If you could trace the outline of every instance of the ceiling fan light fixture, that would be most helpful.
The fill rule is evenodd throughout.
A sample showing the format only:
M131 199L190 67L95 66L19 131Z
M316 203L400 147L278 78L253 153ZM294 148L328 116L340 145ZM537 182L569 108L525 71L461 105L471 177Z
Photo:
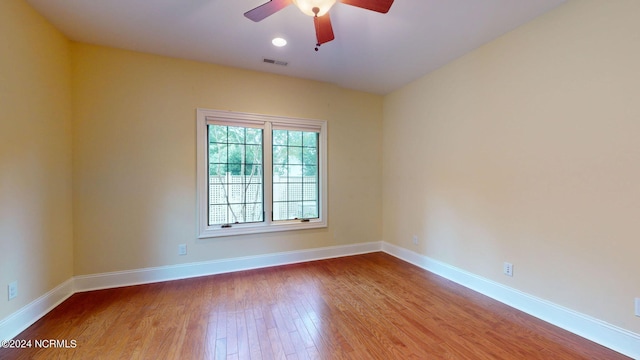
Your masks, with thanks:
M277 47L282 47L287 45L287 41L283 38L277 37L272 40L272 44Z
M312 17L316 16L313 10L314 8L318 8L319 10L317 14L318 17L325 15L336 2L336 0L293 0L293 3L305 14Z

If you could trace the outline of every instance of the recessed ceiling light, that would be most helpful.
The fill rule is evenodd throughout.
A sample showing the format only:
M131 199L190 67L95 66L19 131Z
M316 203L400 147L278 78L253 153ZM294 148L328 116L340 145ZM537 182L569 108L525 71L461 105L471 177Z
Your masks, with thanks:
M272 44L277 47L282 47L286 45L287 43L288 42L284 39L279 37L272 39Z

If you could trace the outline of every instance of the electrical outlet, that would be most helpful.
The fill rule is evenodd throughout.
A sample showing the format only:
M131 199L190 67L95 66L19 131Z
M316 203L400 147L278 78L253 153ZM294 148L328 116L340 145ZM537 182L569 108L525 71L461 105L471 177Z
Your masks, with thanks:
M8 286L8 300L11 300L17 297L18 293L18 285L17 281L12 281Z
M640 317L640 298L635 298L635 315Z
M187 245L185 244L180 244L178 248L178 255L182 256L187 254Z
M505 262L503 266L503 270L504 274L508 276L513 277L513 264L506 262Z
M413 236L412 240L414 245L418 245L418 237L417 235L413 235Z

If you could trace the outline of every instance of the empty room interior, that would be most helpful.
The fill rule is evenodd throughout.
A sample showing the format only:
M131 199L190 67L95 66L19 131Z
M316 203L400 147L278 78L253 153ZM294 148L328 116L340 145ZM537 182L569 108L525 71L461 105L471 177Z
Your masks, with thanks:
M338 2L330 9L335 38L317 47L313 20L292 5L258 22L241 15L267 1L176 0L95 2L78 0L0 0L0 290L0 357L68 358L108 358L113 344L105 339L89 350L92 319L102 318L100 327L120 344L116 358L161 358L216 357L226 351L227 358L484 358L640 358L640 141L640 0L544 0L528 12L506 0L395 2L385 14ZM213 175L214 149L233 147L230 134L214 146L215 131L239 128L246 134L260 132L259 170L241 170L247 188L264 171L252 207L261 209L240 219L228 201L215 205L212 193L223 175ZM162 323L186 321L190 310L194 324L167 331L159 354L136 327L115 328L126 321L123 308L135 305L143 318L154 316L145 300L161 302L180 291L181 311L160 321L131 320L158 335ZM232 314L243 314L232 328L238 339L211 334L223 312L203 309L229 307L235 294ZM298 185L314 186L310 200L281 200L276 189ZM446 320L448 301L476 321ZM277 315L240 311L241 306L278 309ZM271 37L292 35L283 49L272 46ZM505 322L517 324L512 334L493 334ZM265 327L253 343L250 318ZM279 151L297 151L305 155L289 156L279 165ZM243 154L259 146L245 137ZM224 220L214 220L213 208L225 211ZM274 216L282 206L300 210ZM298 347L293 336L305 325ZM316 304L304 291L318 291ZM352 15L360 30L347 28ZM527 337L526 328L545 329L539 332ZM189 31L212 32L189 38ZM295 145L295 134L302 134L301 145ZM504 8L500 15L484 8ZM57 329L56 321L73 325ZM289 298L290 308L277 301Z

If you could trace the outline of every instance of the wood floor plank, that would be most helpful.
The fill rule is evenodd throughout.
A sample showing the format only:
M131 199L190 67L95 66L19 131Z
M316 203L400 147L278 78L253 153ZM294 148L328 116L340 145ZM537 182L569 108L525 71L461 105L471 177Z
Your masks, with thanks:
M245 357L245 359L258 359L262 358L260 347L259 339L259 335L257 329L253 309L246 309L244 312L245 321L246 321L248 353L248 357Z
M273 352L270 341L267 327L265 321L264 317L256 317L255 320L256 326L256 330L258 334L258 339L260 346L260 352L262 356L262 359L274 359Z
M216 311L208 317L208 322L204 339L202 341L203 350L204 354L203 359L215 359L215 350L217 338L217 320L219 315Z
M288 359L612 359L629 359L619 354L384 253L363 255L212 276L75 294L19 335L17 339L44 339L75 340L78 347L69 349L48 348L0 349L0 359Z

